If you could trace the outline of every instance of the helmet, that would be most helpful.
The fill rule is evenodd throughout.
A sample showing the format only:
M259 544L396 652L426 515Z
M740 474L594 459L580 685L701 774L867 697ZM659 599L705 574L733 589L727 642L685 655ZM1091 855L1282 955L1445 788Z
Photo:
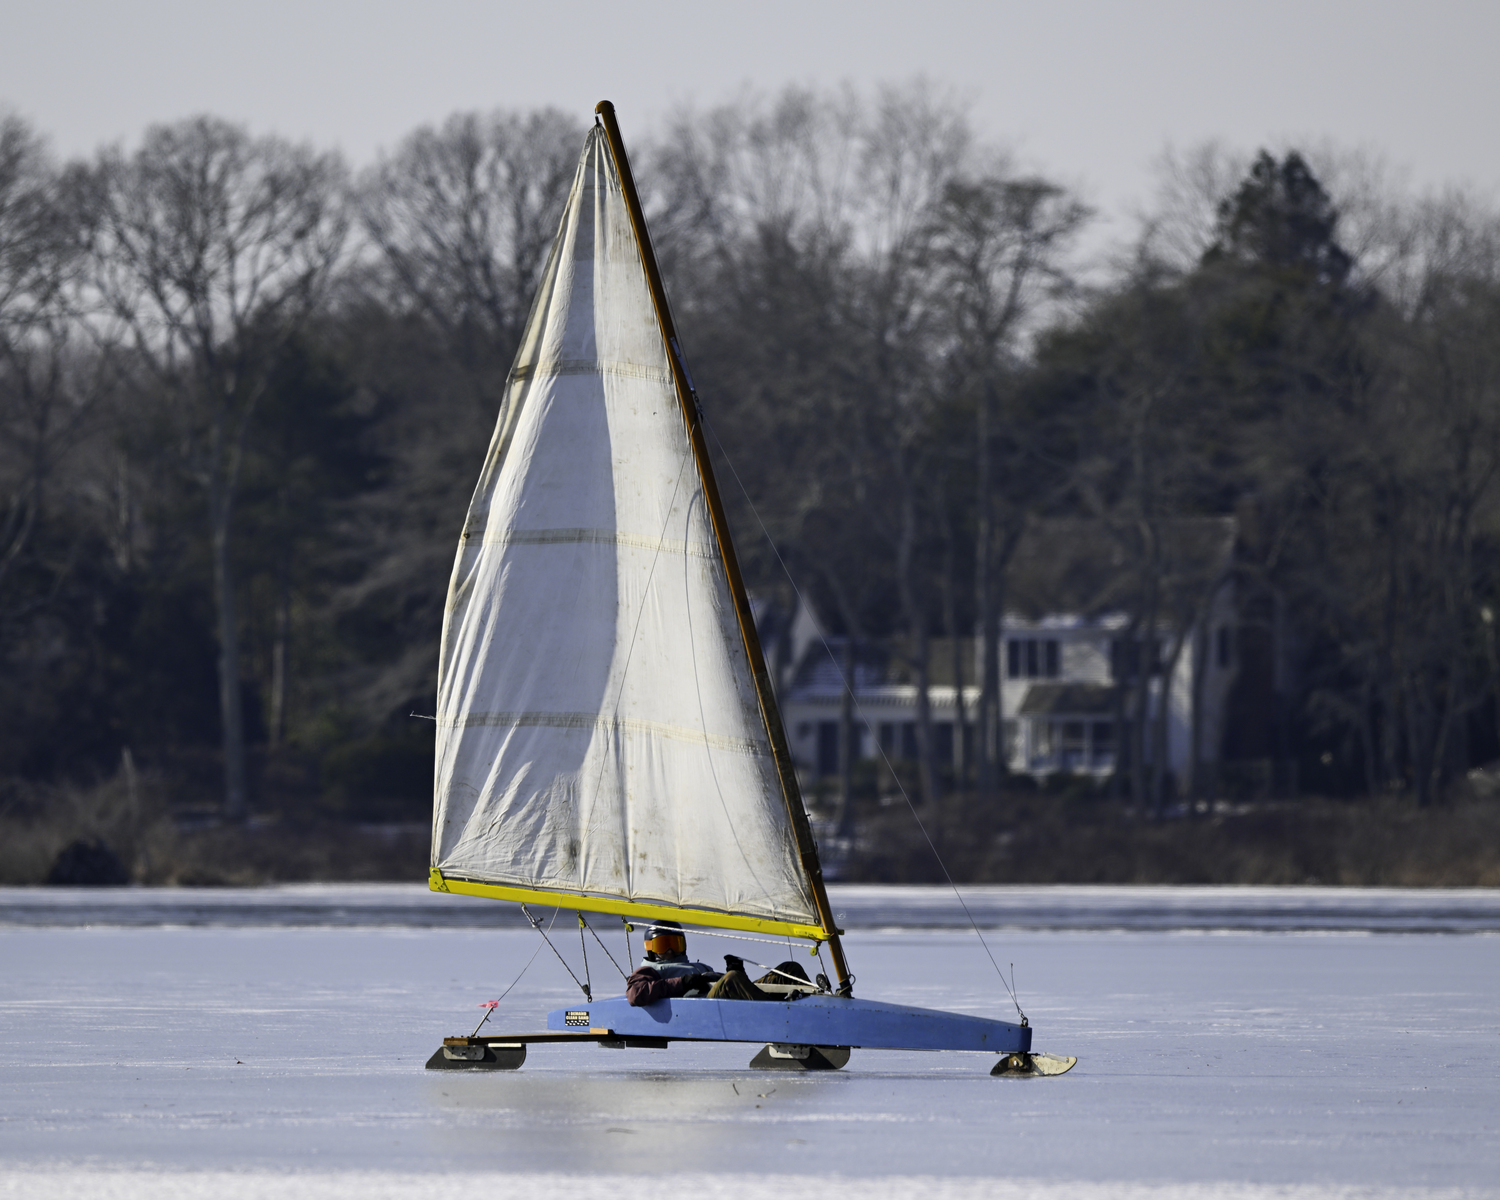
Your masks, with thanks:
M644 935L644 948L648 955L658 959L667 959L685 956L686 944L685 934L678 923L670 921L661 921L648 926Z

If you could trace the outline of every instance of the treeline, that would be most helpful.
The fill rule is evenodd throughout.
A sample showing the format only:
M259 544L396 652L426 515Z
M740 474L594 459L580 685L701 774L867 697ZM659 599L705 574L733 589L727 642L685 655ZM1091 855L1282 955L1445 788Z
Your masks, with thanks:
M1087 516L1111 531L1135 628L1181 627L1205 600L1162 554L1162 530L1184 516L1235 516L1242 635L1268 647L1275 744L1253 752L1300 762L1304 787L1342 794L1401 792L1424 804L1472 764L1500 755L1495 609L1500 608L1500 227L1491 208L1459 196L1410 202L1336 155L1314 168L1294 150L1241 163L1211 152L1178 161L1138 240L1104 262L1081 262L1077 246L1092 214L1066 186L1016 167L942 97L912 86L862 96L801 94L685 116L636 149L637 166L752 586L785 592L782 558L833 628L864 642L900 637L919 680L977 628L982 646L976 752L957 783L984 793L998 787L998 632L1013 550L1031 517ZM336 157L205 117L149 130L137 148L59 164L36 131L12 117L0 125L0 790L11 807L39 803L48 786L145 772L178 806L417 819L429 809L432 723L437 644L455 541L585 131L575 118L549 112L453 116L357 174ZM942 789L924 716L916 782L929 801Z

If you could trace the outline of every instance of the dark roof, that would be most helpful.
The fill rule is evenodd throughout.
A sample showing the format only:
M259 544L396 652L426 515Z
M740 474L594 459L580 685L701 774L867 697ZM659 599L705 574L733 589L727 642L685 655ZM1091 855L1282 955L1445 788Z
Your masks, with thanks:
M1009 564L1006 576L1006 608L1030 619L1063 613L1095 617L1111 612L1133 612L1137 606L1146 570L1154 570L1160 585L1164 619L1176 609L1192 610L1201 597L1231 566L1236 538L1236 522L1232 516L1166 519L1154 525L1154 557L1141 523L1080 518L1034 518L1028 522Z
M1113 713L1117 688L1108 685L1075 683L1033 683L1028 689L1019 708L1019 715L1100 715Z

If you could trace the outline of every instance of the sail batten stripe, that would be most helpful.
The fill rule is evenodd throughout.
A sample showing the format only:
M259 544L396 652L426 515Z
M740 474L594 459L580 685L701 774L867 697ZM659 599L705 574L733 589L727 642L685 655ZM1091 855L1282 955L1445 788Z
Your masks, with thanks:
M570 376L594 375L638 379L669 385L673 382L670 370L637 363L588 359L582 360L553 360L523 364L512 369L507 383Z
M631 733L641 733L756 757L768 757L771 752L767 742L708 733L665 723L618 716L608 717L595 713L563 712L469 712L457 717L441 713L437 715L437 724L444 728L518 728L522 727L609 731L616 730Z
M827 940L830 934L820 926L803 922L699 909L646 901L586 895L559 890L500 884L447 876L438 867L430 871L429 887L432 891L471 895L520 903L555 905L575 911L597 912L649 920L674 920L683 924L772 934L819 942Z
M531 546L597 544L644 550L677 556L717 559L717 548L707 543L660 538L603 528L556 528L552 529L485 531L480 540L486 546L526 545ZM466 544L473 545L474 531L465 533Z

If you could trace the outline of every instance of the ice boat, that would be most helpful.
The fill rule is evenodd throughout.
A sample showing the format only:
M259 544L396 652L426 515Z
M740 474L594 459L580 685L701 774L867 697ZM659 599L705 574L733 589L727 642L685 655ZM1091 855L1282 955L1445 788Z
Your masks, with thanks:
M966 1051L998 1055L997 1074L1058 1073L1073 1061L1032 1055L1029 1025L857 999L706 448L701 417L612 107L605 101L587 138L463 529L448 594L439 670L431 888L643 922L666 919L703 930L805 942L829 953L835 979L781 986L779 998L762 1002L686 998L633 1008L621 997L551 1013L546 1032L449 1037L427 1064L435 1068L519 1067L529 1045L584 1040L612 1047L661 1047L678 1040L764 1043L752 1066L804 1069L840 1068L858 1047Z

